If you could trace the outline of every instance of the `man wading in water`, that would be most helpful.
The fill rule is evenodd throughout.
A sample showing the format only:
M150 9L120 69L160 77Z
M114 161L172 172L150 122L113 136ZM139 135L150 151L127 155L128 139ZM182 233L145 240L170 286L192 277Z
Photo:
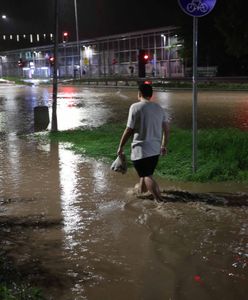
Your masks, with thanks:
M140 178L139 191L142 193L149 191L157 201L163 201L158 184L153 178L153 174L158 162L159 155L167 155L167 147L169 136L169 126L166 114L162 107L158 104L151 101L151 99L153 92L152 86L148 84L142 84L139 86L138 99L140 101L135 103L130 106L126 129L125 129L121 138L117 154L122 156L124 146L130 137L133 136L133 140L131 146L131 159L136 170Z

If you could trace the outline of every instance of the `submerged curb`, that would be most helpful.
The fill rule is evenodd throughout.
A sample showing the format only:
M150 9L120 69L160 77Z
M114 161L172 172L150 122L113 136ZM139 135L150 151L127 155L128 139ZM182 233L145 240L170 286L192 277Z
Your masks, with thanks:
M239 207L248 207L248 194L244 193L193 193L186 191L178 191L168 190L170 191L163 190L161 194L164 202L179 202L183 203L198 202L204 203L210 205L220 206ZM150 194L141 194L135 193L138 198L145 199L149 199L153 200L153 196Z

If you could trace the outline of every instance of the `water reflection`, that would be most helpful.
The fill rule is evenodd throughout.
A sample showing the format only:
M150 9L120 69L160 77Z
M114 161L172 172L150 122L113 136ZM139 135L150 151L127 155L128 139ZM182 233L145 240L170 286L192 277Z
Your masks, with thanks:
M245 208L217 207L200 203L175 203L157 204L152 201L137 199L129 190L137 181L137 176L131 168L125 176L110 171L109 166L100 161L91 160L70 151L63 145L54 143L43 145L35 139L20 139L17 133L31 131L33 107L39 104L51 106L51 89L43 88L14 88L9 95L8 90L0 89L1 126L2 138L0 142L0 197L10 198L14 201L0 207L1 217L15 218L24 222L25 226L17 225L0 231L1 246L7 247L8 253L23 266L27 266L25 271L35 283L39 284L47 291L47 298L63 300L74 299L87 299L91 300L108 299L124 300L128 299L214 299L246 299L248 291L247 285L248 233L247 219L248 213ZM90 89L79 87L60 87L58 103L59 124L59 129L86 126L97 126L110 121L125 121L130 104L136 100L137 92L133 90ZM230 125L238 127L236 116L246 111L247 98L244 93L211 93L201 93L199 101L200 124L205 127ZM172 122L185 128L190 125L191 106L191 94L187 92L173 93L156 92L153 98L169 111ZM166 189L182 189L197 192L247 192L247 185L226 183L206 184L171 182L159 179L160 186Z
M104 123L114 121L125 121L129 106L138 99L136 90L118 90L106 89L103 94L102 89L72 88L67 87L65 88L61 87L60 89L58 105L61 116L59 123L62 129L68 128L69 124L65 126L66 118L65 113L69 114L69 110L64 107L70 108L72 116L72 127L85 126L98 126ZM236 127L247 130L247 122L238 122L236 121L240 113L238 106L244 108L246 102L246 92L199 92L198 107L198 128L205 128ZM190 92L155 92L153 99L158 102L166 109L173 124L183 128L192 128L192 93ZM74 108L78 113L77 115L73 113Z
M126 176L111 172L108 166L101 162L89 160L66 149L63 145L53 144L42 147L34 141L23 141L16 137L11 142L15 144L20 162L19 172L23 175L15 178L18 187L15 192L17 199L30 199L33 195L33 200L20 203L8 208L5 214L31 218L42 214L42 221L62 215L64 226L56 228L40 228L36 225L35 230L23 229L17 233L11 232L11 239L18 242L19 248L12 250L16 257L40 263L45 268L35 274L36 278L44 274L50 278L58 278L48 286L44 285L49 297L62 300L75 299L111 299L126 300L127 296L131 299L216 299L245 299L247 292L247 258L248 254L247 227L248 212L244 209L216 207L199 203L177 203L157 204L148 200L135 199L127 190L138 180L135 173L131 168ZM12 175L9 171L10 164L3 165L5 184L1 188L2 195L12 195L13 189ZM1 163L5 160L1 155ZM3 149L4 141L0 143Z
M106 167L102 162L96 161L93 164L93 170L92 168L93 174L93 178L94 192L97 193L101 194L106 192L107 190L108 192L109 186L107 180L106 173L105 175L106 169Z
M60 130L65 130L78 127L87 126L94 127L99 126L103 124L108 121L110 110L106 106L104 102L106 94L101 92L96 92L88 90L84 90L77 87L61 87L59 91L58 98L57 114L59 127Z
M13 191L13 196L15 196L19 185L20 179L22 175L21 168L21 162L20 155L21 157L20 147L17 141L17 138L15 134L9 134L6 139L6 151L8 154L6 163L8 166L8 176L9 180L11 180Z
M94 127L110 122L125 122L128 113L128 109L131 104L137 100L137 89L92 88L77 86L59 86L58 95L58 105L57 109L58 121L58 128L61 130L89 126ZM33 130L33 110L35 106L43 105L49 107L51 119L52 89L38 86L32 87L26 87L8 86L4 88L0 87L0 126L0 132L15 132L14 128L18 128L18 130L24 132ZM198 127L203 128L236 127L244 130L248 130L247 119L247 97L246 92L224 92L200 91L198 97ZM162 92L158 91L154 93L154 101L158 101L168 112L172 123L182 128L192 128L192 91L172 91Z
M79 192L78 187L78 166L80 158L81 157L77 156L70 151L60 147L59 153L60 163L60 181L62 192L61 199L63 219L64 219L64 228L66 236L66 242L65 240L67 246L73 247L74 242L73 241L72 233L80 228L82 231L81 216L80 210L76 205L78 201Z

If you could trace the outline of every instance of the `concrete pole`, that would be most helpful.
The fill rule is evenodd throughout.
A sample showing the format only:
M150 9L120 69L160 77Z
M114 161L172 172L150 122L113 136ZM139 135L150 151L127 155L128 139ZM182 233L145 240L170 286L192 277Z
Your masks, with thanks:
M78 15L77 4L77 0L74 0L75 17L76 29L76 34L77 46L77 50L79 58L79 67L80 65L79 73L80 79L82 76L82 69L81 54L79 42L79 38L78 25Z
M58 82L57 78L58 60L58 24L59 4L59 0L55 0L55 16L54 23L55 21L54 28L54 60L53 79L53 93L52 112L52 122L51 131L53 132L57 132L58 128L57 123L57 98Z

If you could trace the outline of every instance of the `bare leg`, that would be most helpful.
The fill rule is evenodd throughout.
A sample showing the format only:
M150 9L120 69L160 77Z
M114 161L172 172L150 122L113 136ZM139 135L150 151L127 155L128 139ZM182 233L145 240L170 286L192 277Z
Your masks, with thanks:
M139 192L142 193L146 193L148 190L146 186L145 179L146 178L142 177L140 179L139 188Z
M159 187L157 183L152 176L146 176L148 177L144 177L144 180L147 190L152 193L155 199L155 200L159 201L163 201L163 199L161 195Z

